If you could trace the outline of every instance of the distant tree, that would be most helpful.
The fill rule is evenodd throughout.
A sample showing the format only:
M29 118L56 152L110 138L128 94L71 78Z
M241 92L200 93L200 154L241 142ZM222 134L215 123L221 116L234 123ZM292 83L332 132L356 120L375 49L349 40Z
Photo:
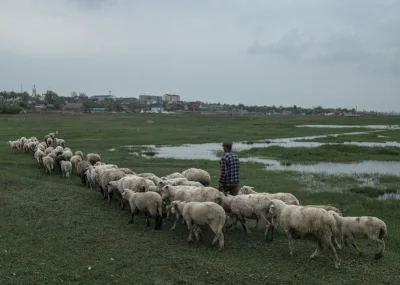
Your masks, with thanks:
M52 104L54 105L56 109L61 109L64 104L65 104L65 100L63 97L59 97L56 93L50 90L48 90L44 95L44 99L45 105Z

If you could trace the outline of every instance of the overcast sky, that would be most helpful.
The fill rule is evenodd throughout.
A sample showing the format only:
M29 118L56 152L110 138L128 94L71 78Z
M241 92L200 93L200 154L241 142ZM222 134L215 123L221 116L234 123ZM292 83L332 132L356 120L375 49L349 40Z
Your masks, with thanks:
M165 93L180 93L182 100L198 100L211 102L271 105L295 105L308 107L320 105L327 107L354 107L379 110L400 110L400 1L389 0L171 0L0 0L0 90L20 90L20 84L29 93L34 83L41 94L49 89L68 97L72 91L85 92L89 95L113 93L118 97L137 96L142 93L161 95Z

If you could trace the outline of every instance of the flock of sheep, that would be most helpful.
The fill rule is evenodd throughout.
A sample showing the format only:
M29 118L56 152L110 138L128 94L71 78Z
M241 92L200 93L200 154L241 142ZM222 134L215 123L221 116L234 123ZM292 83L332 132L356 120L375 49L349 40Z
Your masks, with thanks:
M246 233L251 233L246 223L247 219L256 220L255 228L260 219L266 226L265 239L272 241L279 221L280 225L288 237L290 254L293 255L293 239L310 237L317 241L317 249L309 258L314 258L325 248L331 252L337 269L340 264L336 249L341 250L338 240L347 246L348 242L361 253L354 241L354 237L367 238L374 241L377 247L376 259L382 258L385 248L384 238L387 233L386 224L378 218L369 216L355 217L343 217L341 212L337 208L327 205L311 205L301 206L299 200L291 193L259 193L249 186L242 186L237 196L231 196L209 186L212 179L206 170L190 168L180 173L176 172L164 177L159 177L152 173L135 173L127 168L120 168L116 165L103 163L99 154L88 153L85 160L81 150L73 153L71 149L65 146L65 140L56 138L57 132L45 135L43 142L34 137L22 138L8 142L13 152L22 151L32 154L39 167L45 169L46 173L58 172L69 179L74 168L83 185L101 193L110 202L113 197L118 201L118 206L123 210L127 208L131 214L130 223L133 223L134 216L140 212L144 213L148 227L150 224L150 217L155 219L154 229L161 229L164 216L169 220L171 214L175 215L175 221L170 230L175 229L178 220L182 218L182 223L186 222L189 232L188 242L201 239L201 227L208 225L215 235L211 245L218 243L218 248L221 252L224 247L224 233L228 226L227 218L232 217L229 230L234 228L239 220Z

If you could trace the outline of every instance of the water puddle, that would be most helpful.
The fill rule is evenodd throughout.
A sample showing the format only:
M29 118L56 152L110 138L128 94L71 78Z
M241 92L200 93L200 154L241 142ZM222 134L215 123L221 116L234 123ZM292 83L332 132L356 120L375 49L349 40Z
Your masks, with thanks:
M313 173L342 174L379 174L400 175L400 162L392 161L366 161L351 163L332 163L328 162L312 164L299 164L283 165L280 161L271 159L265 159L253 157L240 158L240 162L255 162L264 164L267 171L291 171ZM189 160L210 160L217 161L221 159L215 154L222 149L221 143L205 143L203 144L185 144L178 146L157 146L153 145L137 146L123 146L132 154L155 158L169 158ZM374 129L373 131L356 132L324 135L264 140L249 142L233 142L234 151L239 151L254 148L265 148L273 146L290 147L316 147L328 144L341 144L339 143L326 143L303 141L331 136L364 134L391 129L399 129L399 126L368 125L364 126L319 125L305 125L302 127L340 128L345 127L352 128L357 127L361 128ZM346 144L369 147L380 147L391 146L400 147L400 143L396 142L346 142ZM138 151L137 148L149 148L153 150L151 155Z
M400 190L395 193L386 193L378 197L378 200L400 200Z

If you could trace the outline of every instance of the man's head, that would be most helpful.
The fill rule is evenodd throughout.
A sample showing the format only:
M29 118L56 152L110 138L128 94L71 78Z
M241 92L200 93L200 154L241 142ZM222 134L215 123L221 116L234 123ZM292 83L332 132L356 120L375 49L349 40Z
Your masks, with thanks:
M230 152L232 148L232 143L226 142L222 144L224 152Z

